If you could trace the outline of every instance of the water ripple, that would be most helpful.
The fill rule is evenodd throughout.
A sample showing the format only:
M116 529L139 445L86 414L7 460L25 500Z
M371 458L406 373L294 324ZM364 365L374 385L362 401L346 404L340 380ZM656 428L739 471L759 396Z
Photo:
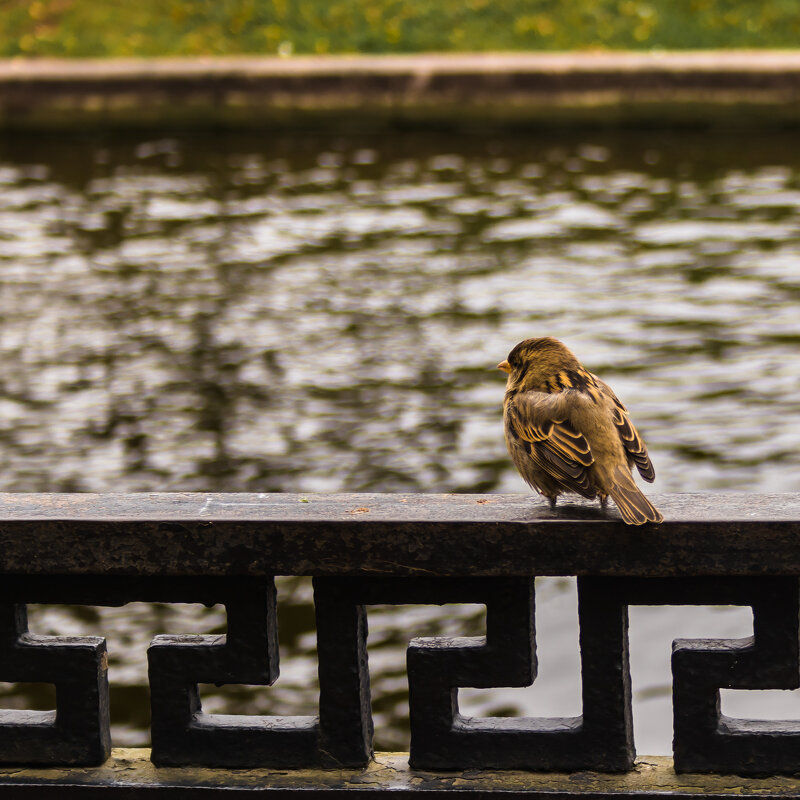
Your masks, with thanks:
M503 378L493 367L519 339L541 334L562 338L619 392L650 445L661 491L800 491L800 370L797 302L800 291L800 161L794 134L736 140L685 133L519 136L400 135L349 139L303 136L177 136L144 140L109 136L0 138L0 354L0 489L15 491L313 491L525 491L504 450L500 418ZM146 726L143 639L158 631L218 629L220 613L136 608L31 612L35 631L120 633L111 650L116 742L141 743ZM380 747L402 748L404 632L479 634L483 617L473 609L371 612L370 627L379 643L371 657ZM206 690L208 708L256 713L315 713L313 617L307 582L282 582L282 645L292 653L280 683L271 690ZM507 713L511 696L499 691L471 701L479 713ZM553 697L564 694L558 681L575 652L573 640L555 651ZM651 675L641 697L662 696L666 684ZM551 600L555 609L570 589L560 583ZM20 704L19 697L0 690L0 702Z

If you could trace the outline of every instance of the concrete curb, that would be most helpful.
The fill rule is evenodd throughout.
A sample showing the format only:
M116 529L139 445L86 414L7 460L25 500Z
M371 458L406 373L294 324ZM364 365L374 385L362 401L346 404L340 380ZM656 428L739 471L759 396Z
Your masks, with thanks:
M60 60L0 60L0 128L11 129L208 124L237 126L353 128L425 125L450 128L574 124L601 125L636 124L746 125L764 127L800 124L800 51L707 51L659 53L546 53L430 54L391 56L257 57L185 59Z

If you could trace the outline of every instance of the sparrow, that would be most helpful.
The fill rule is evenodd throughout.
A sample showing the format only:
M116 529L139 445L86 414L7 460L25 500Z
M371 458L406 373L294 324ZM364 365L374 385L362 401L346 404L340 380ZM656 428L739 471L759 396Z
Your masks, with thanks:
M653 482L655 473L645 445L632 423L627 410L607 384L585 369L574 355L562 342L549 337L521 341L497 367L508 374L503 406L505 439L512 460L524 480L535 490L549 499L551 508L555 508L558 496L565 492L572 492L589 499L598 498L604 509L609 496L615 501L625 523L632 525L662 521L663 517L638 488L632 477L632 467L636 467L644 481Z

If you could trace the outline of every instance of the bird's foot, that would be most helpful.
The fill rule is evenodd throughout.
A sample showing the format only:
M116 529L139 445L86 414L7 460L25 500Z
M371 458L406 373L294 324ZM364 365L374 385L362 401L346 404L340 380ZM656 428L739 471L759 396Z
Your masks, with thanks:
M608 501L608 496L606 495L600 495L599 497L601 508L601 509L606 510Z
M555 510L557 502L557 495L553 496L549 496L548 498L551 510Z

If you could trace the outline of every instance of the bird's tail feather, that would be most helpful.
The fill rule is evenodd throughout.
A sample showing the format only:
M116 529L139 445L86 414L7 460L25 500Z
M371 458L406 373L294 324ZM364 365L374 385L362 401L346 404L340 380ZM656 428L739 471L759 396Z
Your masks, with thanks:
M646 522L654 522L659 523L663 521L663 516L650 502L635 484L631 476L624 467L617 466L615 470L609 493L615 502L625 522L632 525L640 525Z

